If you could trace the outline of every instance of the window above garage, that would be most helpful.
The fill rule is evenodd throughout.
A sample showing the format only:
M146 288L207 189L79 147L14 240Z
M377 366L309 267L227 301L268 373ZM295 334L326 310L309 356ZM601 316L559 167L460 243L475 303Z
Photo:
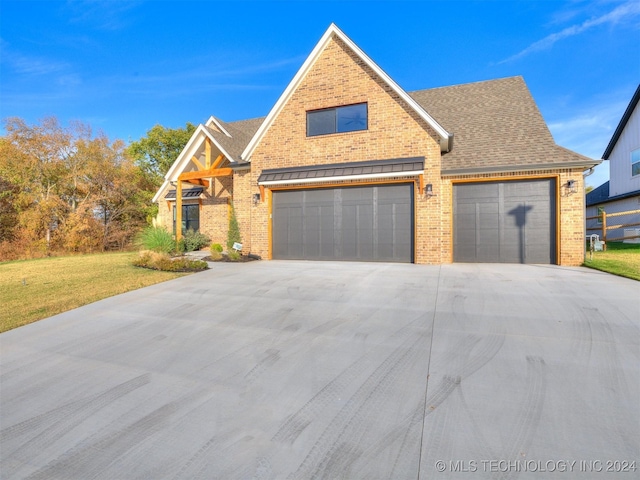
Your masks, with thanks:
M366 130L368 129L368 107L366 102L358 104L336 107L326 109L307 111L307 137L339 133Z

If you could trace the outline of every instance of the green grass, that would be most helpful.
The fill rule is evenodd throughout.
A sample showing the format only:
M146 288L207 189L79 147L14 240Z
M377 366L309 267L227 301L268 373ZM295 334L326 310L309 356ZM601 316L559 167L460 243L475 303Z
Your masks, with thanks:
M593 253L593 260L590 260L590 254L587 250L586 259L584 265L585 266L606 272L640 281L640 244L628 244L613 242L607 244L607 251Z
M115 295L186 275L185 274L150 270L132 266L131 261L139 254L130 252L48 258L0 263L0 332L2 332Z

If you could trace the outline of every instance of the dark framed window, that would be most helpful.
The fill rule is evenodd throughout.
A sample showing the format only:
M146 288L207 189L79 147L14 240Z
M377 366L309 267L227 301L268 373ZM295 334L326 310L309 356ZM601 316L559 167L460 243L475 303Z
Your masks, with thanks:
M182 204L182 234L183 234L190 229L194 231L199 231L199 216L200 210L198 204ZM173 208L173 230L174 236L176 233L176 220L177 216L176 211L176 206L174 203Z
M368 130L368 107L367 103L361 103L352 105L309 111L307 113L307 137L336 133L339 133L364 130Z

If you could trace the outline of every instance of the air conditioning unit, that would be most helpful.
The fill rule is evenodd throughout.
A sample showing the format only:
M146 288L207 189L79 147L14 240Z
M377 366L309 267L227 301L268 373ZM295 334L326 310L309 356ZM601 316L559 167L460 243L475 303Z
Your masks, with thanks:
M623 240L623 243L640 243L640 228L633 228L629 229L624 229L624 237L636 236L636 238L627 238Z

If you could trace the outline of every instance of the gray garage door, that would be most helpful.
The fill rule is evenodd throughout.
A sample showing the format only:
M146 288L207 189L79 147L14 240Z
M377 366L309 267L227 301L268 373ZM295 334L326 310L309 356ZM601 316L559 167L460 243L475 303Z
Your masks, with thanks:
M551 264L556 262L556 222L555 181L551 179L540 180L454 184L453 189L454 221L454 261L459 262L534 263Z
M402 262L413 262L413 184L281 191L273 193L273 257L278 259L347 260Z

